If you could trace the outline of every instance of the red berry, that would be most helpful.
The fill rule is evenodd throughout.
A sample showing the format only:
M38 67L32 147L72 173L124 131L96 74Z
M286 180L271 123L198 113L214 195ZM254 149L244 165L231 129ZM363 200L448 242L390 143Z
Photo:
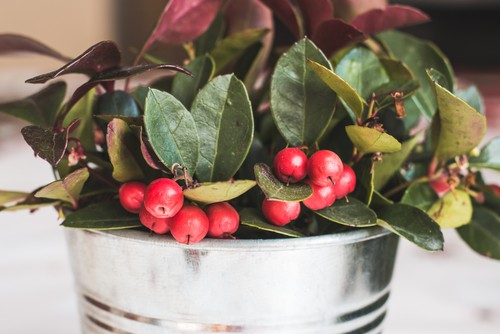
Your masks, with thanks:
M170 229L170 224L173 218L161 218L153 216L149 211L142 207L139 213L139 218L142 224L154 232L158 234L166 234Z
M350 193L353 192L356 186L356 176L354 171L349 165L343 164L343 171L340 178L335 184L334 189L335 187L336 198L338 199L342 198L346 196Z
M332 184L322 187L315 184L309 180L304 181L311 186L313 190L313 195L307 199L302 202L305 206L312 210L320 210L327 207L332 205L336 199L335 186Z
M489 184L488 186L491 191L497 196L500 196L500 186L495 184Z
M119 189L119 200L123 208L128 211L132 213L138 213L143 205L145 191L146 189L146 185L140 182L132 181L133 182L128 182L121 185Z
M230 235L236 232L239 226L239 214L229 203L225 202L221 202L212 204L206 207L205 211L208 217L209 223L208 235L211 237L220 238L225 236Z
M312 155L309 159L307 163L307 173L310 180L314 183L319 186L325 186L336 183L340 177L342 173L343 168L343 164L339 156L335 153L331 151L327 150L319 150Z
M165 178L159 178L150 183L146 189L144 200L144 206L150 213L156 217L168 218L176 215L182 207L184 199L182 189L176 182L171 179Z
M193 205L185 205L174 217L171 223L171 235L179 242L185 244L192 244L201 241L207 234L209 226L209 219L202 209Z
M434 191L438 196L438 197L442 197L451 190L450 185L443 179L437 179L430 182L429 181L429 185Z
M273 167L274 173L282 182L289 183L296 183L300 181L306 177L307 171L307 157L304 152L297 148L285 148L276 154L273 163Z
M270 222L275 225L280 226L287 224L298 217L300 213L300 202L289 202L272 200L264 199L262 206L262 211L265 218Z

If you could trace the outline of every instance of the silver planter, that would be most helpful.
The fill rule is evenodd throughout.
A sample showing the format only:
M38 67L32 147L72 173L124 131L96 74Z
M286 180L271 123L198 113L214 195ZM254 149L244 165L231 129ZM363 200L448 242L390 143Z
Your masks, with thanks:
M165 333L212 333L216 332L237 333L381 333L398 241L397 236L378 227L338 234L295 239L253 240L222 240L206 239L196 245L180 245L170 237L154 235L134 230L102 232L67 229L66 233L79 299L83 333L127 333L142 334Z

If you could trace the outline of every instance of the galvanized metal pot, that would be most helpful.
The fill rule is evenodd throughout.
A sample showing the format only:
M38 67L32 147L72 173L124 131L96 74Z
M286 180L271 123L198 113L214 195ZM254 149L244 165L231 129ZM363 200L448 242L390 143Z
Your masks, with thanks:
M102 232L67 229L66 234L79 297L83 333L127 333L142 334L165 333L212 333L216 332L237 333L380 333L384 319L398 240L397 236L381 228L375 227L340 234L294 239L256 240L220 240L206 239L196 245L180 245L170 237L154 235L139 231L120 231Z

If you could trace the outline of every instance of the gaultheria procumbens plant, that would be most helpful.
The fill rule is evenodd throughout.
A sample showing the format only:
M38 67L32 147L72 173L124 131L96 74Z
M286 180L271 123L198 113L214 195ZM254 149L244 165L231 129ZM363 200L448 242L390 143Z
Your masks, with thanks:
M380 225L431 252L443 249L442 228L455 228L468 245L484 256L500 259L500 199L498 187L485 183L481 169L500 170L500 138L482 143L487 125L481 98L475 87L457 88L452 67L436 45L394 29L427 21L427 15L411 7L393 5L359 9L356 1L217 0L169 1L157 24L130 66L122 65L117 45L111 41L98 42L73 60L30 38L9 34L0 35L0 53L31 52L59 59L64 65L54 71L26 80L30 83L46 83L40 91L23 100L0 104L0 111L32 123L22 129L22 135L38 157L47 161L56 172L57 180L30 193L2 191L0 195L2 210L33 209L53 205L60 213L65 227L91 229L114 229L137 228L178 235L181 242L194 242L208 233L208 223L213 237L252 238L304 237ZM66 99L66 84L56 79L70 73L84 73L88 79ZM131 79L147 70L165 74L144 86ZM181 199L189 209L182 211L198 230L189 230L178 216ZM183 50L183 59L158 56L153 50ZM149 184L159 179L158 184L171 184L161 191ZM175 201L159 195L163 190L173 192ZM340 176L352 169L349 180ZM134 195L122 201L121 193ZM123 191L122 186L134 182L132 186Z

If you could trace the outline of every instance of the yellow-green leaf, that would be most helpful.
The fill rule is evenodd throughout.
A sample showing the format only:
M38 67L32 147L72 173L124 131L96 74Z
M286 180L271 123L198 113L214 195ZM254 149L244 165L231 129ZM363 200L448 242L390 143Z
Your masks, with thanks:
M41 189L35 193L35 197L59 200L70 203L73 207L77 207L79 197L82 189L89 176L89 172L87 168L82 168L73 172L67 176L62 180L58 180L51 183Z
M256 182L252 180L238 180L231 182L212 182L202 183L199 187L184 190L184 196L188 199L199 203L206 204L228 201L240 196L255 186Z
M358 150L364 154L378 152L387 153L399 151L401 148L401 144L393 137L387 133L383 133L372 128L364 127L355 125L346 126L346 131L348 136Z
M454 193L450 191L439 200L435 202L427 212L442 228L455 228L467 224L471 221L473 210L471 199L467 192L463 190L457 189Z

